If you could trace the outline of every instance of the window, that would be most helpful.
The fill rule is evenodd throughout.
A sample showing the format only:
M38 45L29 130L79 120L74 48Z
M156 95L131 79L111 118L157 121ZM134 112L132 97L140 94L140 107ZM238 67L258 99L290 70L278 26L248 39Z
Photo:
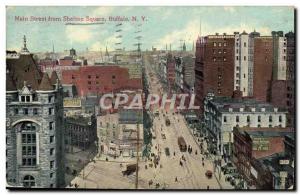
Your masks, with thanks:
M216 41L215 43L214 41L213 46L216 47L217 45Z
M237 55L239 52L239 50L237 48L236 51Z
M99 75L96 75L97 80L99 77Z
M219 48L218 53L221 54L222 52L221 48L220 50Z
M261 122L261 116L258 116L258 122Z
M36 115L38 114L38 109L37 108L33 108L33 114Z
M50 151L50 152L51 157L54 153L54 148L51 148Z
M50 173L50 178L53 178L53 173Z
M15 108L14 110L14 114L19 114L19 112L18 108Z
M88 75L88 79L91 79L91 75Z
M246 78L246 74L244 74L244 78Z
M214 56L213 61L216 62L216 57L215 58Z
M244 61L246 61L247 60L245 55L244 57Z
M75 77L76 76L72 75L72 79L75 79Z
M25 96L21 96L21 102L25 102Z
M279 122L282 122L282 116L280 114L279 118Z
M269 116L269 122L272 122L272 116Z
M226 122L227 122L227 118L228 117L224 116L223 121Z
M53 102L53 96L48 96L48 102L51 103Z
M34 177L30 175L26 175L23 180L23 186L27 188L29 188L33 186L35 186L35 181Z
M91 83L91 81L88 81L89 86Z
M239 116L236 116L236 122L239 122Z
M286 56L283 56L283 60L286 60Z
M117 77L114 75L112 75L112 79L115 79Z
M51 115L55 114L54 113L54 109L53 108L49 108L48 110L48 114Z
M249 124L250 120L250 116L247 116L247 121Z
M225 50L224 48L223 53L226 54L227 52L226 48Z
M248 46L247 45L245 41L244 43L244 47Z
M220 43L219 41L218 46L221 47L222 45L221 41Z
M30 122L26 122L21 125L21 129L22 133L21 135L22 159L22 165L25 166L36 166L36 136L35 131L36 127Z
M226 62L227 61L226 57L223 57L223 61Z
M25 108L23 109L24 115L28 115L28 108Z
M54 167L54 161L50 161L50 169L53 169Z
M54 139L54 136L50 136L50 143L53 143Z
M226 47L227 45L226 41L225 43L224 41L223 46Z
M239 56L236 56L236 60L239 60Z
M30 102L30 96L26 96L26 102Z
M258 128L262 127L260 126L262 125L258 124Z
M52 130L54 129L54 122L49 122L49 129Z

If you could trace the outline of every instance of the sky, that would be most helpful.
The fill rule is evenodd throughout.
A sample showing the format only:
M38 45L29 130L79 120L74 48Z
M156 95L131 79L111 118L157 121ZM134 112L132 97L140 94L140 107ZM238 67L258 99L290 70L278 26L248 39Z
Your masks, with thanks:
M67 50L73 47L78 51L105 51L106 46L110 52L119 46L128 50L136 49L137 36L141 36L141 46L142 50L150 50L152 46L161 49L165 49L166 45L172 45L172 50L179 49L183 42L185 42L189 51L199 35L203 36L218 33L223 33L232 34L236 31L241 32L251 32L255 30L263 35L270 35L273 30L277 31L281 30L285 32L294 31L294 7L278 7L266 6L256 7L252 6L236 7L201 7L195 6L185 7L181 6L167 7L121 7L67 6L49 7L19 6L10 6L6 8L6 49L19 51L23 44L23 36L26 35L27 41L27 48L32 52L43 52L52 51L53 45L56 52ZM95 25L66 25L67 22L63 21L63 16L74 17L106 18L106 21L101 24ZM108 21L109 16L114 17L128 17L129 21L124 21L120 27L115 26L120 22L112 21ZM46 17L46 21L30 21L31 16L38 17ZM22 17L27 17L29 21L16 21L17 16ZM62 19L60 21L47 21L49 16ZM136 21L130 20L134 16L138 17ZM120 34L123 38L115 38ZM114 32L119 29L123 30L120 32ZM91 23L86 21L80 23ZM123 43L117 46L116 43ZM142 16L145 17L143 22Z

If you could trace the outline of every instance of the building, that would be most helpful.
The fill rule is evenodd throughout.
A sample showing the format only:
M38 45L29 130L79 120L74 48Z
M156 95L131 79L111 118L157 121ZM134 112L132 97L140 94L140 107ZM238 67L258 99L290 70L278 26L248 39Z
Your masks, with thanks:
M129 76L128 69L117 66L85 66L81 67L77 70L62 70L62 82L64 85L69 84L74 84L76 87L79 96L83 97L89 95L101 95L107 93L115 92L121 89L142 89L142 83L141 78L134 78L130 79Z
M277 35L276 36L277 45L280 45L280 51L278 48L277 52L281 60L276 61L275 65L274 77L271 82L270 91L270 102L274 105L281 107L286 107L289 113L287 117L288 126L295 127L295 86L295 42L294 33L290 32L283 36L283 32L273 32L273 36ZM280 91L280 93L277 92Z
M179 92L183 92L184 86L183 87L184 72L183 61L182 57L174 57L175 59L175 90Z
M72 150L73 146L74 146L80 149L85 150L93 146L97 146L98 142L97 131L97 125L96 118L94 114L90 114L82 113L82 112L78 114L71 114L66 116L65 119L65 139L68 144L67 150L72 152Z
M175 59L172 55L171 53L168 53L167 57L166 68L166 77L168 89L170 91L175 88L176 85L175 80L176 76L175 65L176 64Z
M203 103L207 93L210 92L214 93L217 96L232 96L234 89L233 90L234 82L234 59L235 37L234 35L227 35L225 34L221 35L218 34L214 35L210 35L203 37L199 37L196 43L195 75L195 92L196 96L195 103L200 106L198 113L199 116L203 116L204 111L204 107Z
M24 45L18 57L14 58L7 58L6 63L6 170L7 184L12 187L22 187L29 188L33 187L40 188L56 188L64 186L64 132L63 109L63 93L62 88L56 74L52 73L51 80L47 73L41 73L31 54L26 47L26 39L24 35Z
M195 77L195 58L191 56L184 56L183 58L182 56L183 64L183 73L184 71L183 78L183 91L186 93L190 94L194 93Z
M286 135L293 136L294 132L289 128L280 128L276 127L268 128L239 127L235 127L233 131L234 136L233 155L232 161L236 166L238 170L243 176L247 182L251 184L255 183L251 172L253 172L251 163L253 159L258 159L270 156L277 153L281 153L285 151L285 145L284 143Z
M210 151L223 155L227 156L231 156L232 152L232 144L234 140L233 135L233 128L236 127L266 128L277 127L286 127L286 115L287 111L283 109L275 107L267 103L262 103L257 101L253 99L249 99L214 96L213 94L208 94L204 102L205 108L204 119L206 134L209 140L210 146Z
M115 157L121 156L126 157L133 157L137 155L137 144L139 144L139 150L138 154L140 155L142 154L144 139L143 120L142 111L136 110L124 110L119 111L118 113L110 114L99 116L97 121L98 125L99 132L101 153L107 155Z
M284 152L282 153L276 153L272 155L265 157L257 159L252 159L251 164L251 168L252 184L255 185L256 189L261 190L259 189L268 190L295 190L295 170L292 165L292 161L286 156Z

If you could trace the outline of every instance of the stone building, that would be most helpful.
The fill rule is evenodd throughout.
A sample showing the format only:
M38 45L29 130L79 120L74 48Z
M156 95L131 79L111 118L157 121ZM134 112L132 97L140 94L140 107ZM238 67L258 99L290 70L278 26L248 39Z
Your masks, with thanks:
M55 72L52 73L51 78L45 72L44 74L39 71L32 54L31 55L26 46L26 39L24 35L24 45L18 57L14 58L7 58L6 63L6 169L7 185L13 187L19 187L56 188L64 186L64 144L63 105L62 88Z

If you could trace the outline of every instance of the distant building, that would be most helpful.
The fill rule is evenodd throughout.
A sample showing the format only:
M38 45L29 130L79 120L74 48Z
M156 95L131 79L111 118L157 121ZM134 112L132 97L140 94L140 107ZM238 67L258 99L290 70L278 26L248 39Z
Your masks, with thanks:
M76 70L62 70L62 81L63 85L70 84L74 84L76 87L79 96L83 97L89 95L101 95L105 93L109 93L124 89L142 89L142 82L140 78L134 78L130 79L129 76L128 69L117 66L84 66Z
M205 110L204 116L206 132L206 136L208 137L210 145L210 150L217 153L227 156L232 156L232 144L234 140L233 135L233 127L253 127L257 128L276 127L286 127L286 116L287 112L286 110L277 108L269 104L259 102L253 99L232 98L228 97L220 97L209 94L206 98L204 102L204 106Z
M62 88L55 72L53 72L50 79L47 73L40 72L33 58L33 56L28 50L26 46L26 39L24 36L24 45L18 57L9 57L6 61L6 172L7 184L14 187L39 188L53 188L64 187L64 173L65 169L64 152L64 132L63 109L63 93Z
M183 82L184 76L184 72L183 61L182 57L174 57L175 59L175 90L179 92L183 92L184 87L183 83L185 82Z

